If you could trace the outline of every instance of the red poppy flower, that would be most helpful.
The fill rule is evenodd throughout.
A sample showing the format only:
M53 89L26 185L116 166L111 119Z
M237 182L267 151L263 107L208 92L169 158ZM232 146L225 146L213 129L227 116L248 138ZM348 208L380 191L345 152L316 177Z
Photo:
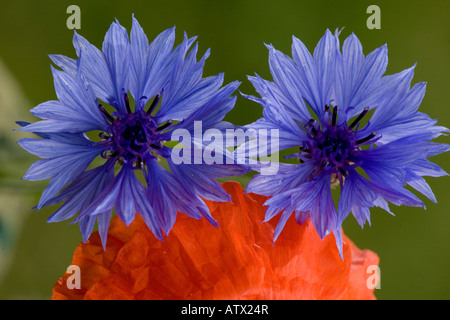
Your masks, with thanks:
M222 185L232 197L232 202L218 203L207 201L213 217L219 221L219 229L204 220L195 220L183 215L178 216L176 224L164 242L157 240L140 216L128 227L117 218L113 219L109 230L107 247L104 252L98 233L94 233L87 242L79 245L74 253L72 264L80 267L80 288L70 289L67 284L71 273L67 273L54 285L52 299L212 299L216 300L253 299L374 299L373 289L367 288L368 266L378 265L378 256L371 251L359 249L344 235L343 259L340 258L333 234L320 238L309 221L300 226L293 221L287 223L279 239L273 244L274 222L264 222L264 201L268 198L253 194L245 194L240 184L235 182L227 182Z

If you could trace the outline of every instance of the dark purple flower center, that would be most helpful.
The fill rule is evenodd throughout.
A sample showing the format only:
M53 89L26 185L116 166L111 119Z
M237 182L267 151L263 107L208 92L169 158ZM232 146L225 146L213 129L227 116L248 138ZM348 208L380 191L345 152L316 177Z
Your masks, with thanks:
M167 140L164 136L162 132L172 124L171 119L162 125L158 126L154 118L151 114L154 108L159 103L160 95L156 96L151 105L147 111L139 110L132 113L129 103L127 94L123 94L127 110L127 114L123 114L115 112L111 115L106 111L102 105L98 106L110 124L106 129L106 131L99 134L107 148L103 156L105 159L114 159L118 162L133 168L143 168L146 160L161 156L166 158L170 155L164 151L163 141Z
M304 161L314 161L316 166L311 175L311 178L324 171L340 178L349 176L347 171L357 166L356 159L357 153L362 145L373 142L372 140L376 135L375 131L365 137L357 140L356 135L359 126L358 124L368 111L366 107L361 114L357 116L353 122L349 125L345 122L338 124L338 106L333 107L325 106L325 112L320 122L312 119L304 126L308 139L304 141L298 154L299 158Z

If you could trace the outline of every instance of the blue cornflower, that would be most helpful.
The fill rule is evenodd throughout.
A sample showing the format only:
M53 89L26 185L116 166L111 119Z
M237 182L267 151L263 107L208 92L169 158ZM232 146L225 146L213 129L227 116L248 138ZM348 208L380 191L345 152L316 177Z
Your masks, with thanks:
M51 59L62 71L52 67L55 89L58 100L45 102L32 109L30 113L44 120L33 123L18 122L22 131L34 132L43 139L24 138L18 142L26 150L42 158L34 163L25 174L24 179L33 180L51 179L36 208L63 203L49 218L49 222L63 221L78 215L74 222L78 222L85 242L89 238L96 221L104 247L113 209L122 221L129 225L138 211L157 238L163 239L163 232L168 233L173 225L178 211L197 219L204 217L213 224L218 226L203 199L221 201L232 200L215 178L240 175L248 171L243 166L216 163L207 165L203 162L173 164L169 140L175 128L193 132L194 122L201 121L203 131L213 128L223 130L234 126L222 120L226 113L234 107L236 96L231 96L240 83L234 82L222 87L224 74L202 78L204 62L209 55L209 50L197 61L198 44L185 34L182 43L174 48L175 28L166 29L150 43L137 20L133 17L130 38L118 21L114 22L106 34L101 51L75 32L73 42L78 60L59 55L50 55ZM201 152L206 145L194 140L183 142L183 146Z
M264 117L249 125L253 129L279 129L279 142L276 149L285 150L289 155L284 158L297 159L296 163L280 163L275 175L261 174L255 175L247 187L247 191L272 197L266 201L266 221L282 212L274 236L276 240L289 217L294 213L298 224L310 219L321 238L333 232L339 250L342 254L341 226L344 220L351 212L361 226L370 221L369 208L376 206L390 212L388 204L426 207L421 200L405 188L407 184L436 203L435 197L422 176L443 176L447 173L427 158L449 150L449 145L429 142L445 132L450 132L447 128L435 126L436 121L425 114L417 111L425 92L425 83L418 83L410 88L415 66L396 74L384 76L388 61L386 44L365 56L359 39L353 33L344 41L341 52L338 31L334 35L328 30L318 43L312 56L300 39L293 37L291 59L269 44L269 63L273 81L267 81L258 76L248 76L261 98L243 95L262 105ZM340 184L340 197L337 207L333 202L331 189ZM253 168L260 171L261 166Z

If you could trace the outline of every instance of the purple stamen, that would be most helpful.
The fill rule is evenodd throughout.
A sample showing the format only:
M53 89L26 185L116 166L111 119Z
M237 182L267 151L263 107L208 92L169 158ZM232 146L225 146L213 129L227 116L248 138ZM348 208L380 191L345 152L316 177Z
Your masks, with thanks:
M110 137L104 132L100 132L99 135L100 138L104 140L106 140Z
M339 108L336 106L325 105L326 116L322 118L321 123L311 118L305 126L307 136L299 147L299 152L295 154L300 160L300 162L313 161L315 167L310 177L313 178L323 172L336 175L336 179L342 183L349 174L349 171L358 166L356 159L357 154L354 152L360 149L358 145L367 142L376 136L375 132L362 139L356 141L356 137L357 131L351 129L358 128L360 120L367 114L370 108L365 108L350 125L343 123L338 124L338 114Z
M173 122L172 120L168 120L166 123L157 128L157 131L161 131L165 129L170 126Z
M356 141L356 145L358 145L370 140L374 137L376 136L376 132L372 132L372 133L364 138L360 139L361 140Z
M124 95L124 99L127 111L128 114L132 114L131 108L130 107L128 95L125 92Z
M343 169L344 168L340 168L339 171L343 177L347 178L349 175L348 171Z
M115 119L111 116L101 104L98 104L98 107L99 109L103 114L109 122L113 123Z
M161 144L157 145L152 143L151 145L150 143L150 147L156 150L158 150L162 149L162 145Z
M353 129L355 125L359 123L359 122L367 113L369 109L369 108L366 107L361 113L350 125L349 128Z
M164 139L160 132L167 129L174 121L170 120L158 127L156 121L150 114L152 109L158 102L160 95L156 96L148 113L139 108L133 113L122 114L118 113L116 118L114 118L106 112L102 106L99 107L107 118L111 121L111 125L103 132L99 134L100 138L105 139L104 143L108 143L110 150L110 155L105 154L104 158L108 159L113 158L120 164L128 166L133 169L143 168L143 164L151 158L161 156L166 158L171 155L163 152L164 150L162 142ZM125 103L127 107L127 111L131 112L126 94L124 94Z
M338 110L338 106L335 106L333 109L332 124L332 126L335 126L337 122L337 116Z
M147 114L151 114L156 105L158 104L161 96L161 94L157 94L153 100L150 106L146 112Z

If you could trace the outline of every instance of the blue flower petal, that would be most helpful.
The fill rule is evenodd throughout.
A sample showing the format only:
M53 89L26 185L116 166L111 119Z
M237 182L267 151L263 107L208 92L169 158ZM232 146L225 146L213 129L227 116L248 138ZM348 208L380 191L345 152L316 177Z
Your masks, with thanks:
M117 182L120 186L115 205L116 212L119 217L127 226L134 220L136 209L134 198L135 194L142 190L134 186L141 184L135 175L134 171L124 166L118 176L123 174L123 178Z
M287 207L299 211L309 211L311 219L316 230L321 238L328 234L336 224L336 211L331 196L330 181L330 177L326 175L323 175L314 180L309 180L290 190L276 195L268 199L265 203L265 205L283 208L288 202Z
M74 120L69 121L57 120L42 120L44 121L39 121L35 123L31 124L25 128L19 129L22 131L26 131L38 133L39 132L47 132L51 131L57 133L57 132L76 133L89 131L98 129L98 126L87 122L78 121Z
M106 250L107 239L108 231L112 214L112 211L108 211L105 213L97 215L98 231L101 238L103 249Z
M263 118L244 127L256 130L278 128L280 141L276 144L281 151L290 152L285 158L299 158L299 165L279 164L278 173L273 175L254 175L248 185L247 191L272 197L267 200L266 222L281 212L274 239L277 238L290 215L295 212L297 222L303 223L309 218L321 237L332 231L334 235L337 247L342 257L342 223L351 211L361 226L366 222L370 222L370 208L377 206L391 213L388 202L398 205L426 206L417 196L406 188L407 184L433 201L437 200L423 177L448 175L440 167L430 162L427 158L450 150L450 145L429 142L450 131L447 127L436 126L436 121L417 111L425 93L425 83L419 83L410 88L415 66L393 75L384 75L388 61L386 44L364 56L361 43L353 33L344 42L341 53L339 49L339 30L333 35L327 30L318 43L312 56L300 39L292 38L292 60L269 45L269 66L274 81L267 81L258 76L248 77L260 97L242 95L263 106ZM238 147L235 153L250 149L250 158L258 155L258 146L254 141L260 136L255 132L244 145ZM333 186L340 185L341 193L337 214L331 197L330 182ZM306 106L313 110L317 117L307 119ZM260 172L263 166L251 163L250 168ZM368 113L370 109L374 109L371 120ZM360 173L369 178L363 178Z
M236 96L230 98L230 95L234 93L240 83L236 81L223 87L219 90L201 107L194 111L188 116L184 120L178 127L187 129L193 132L194 121L202 120L202 130L206 130L210 127L216 127L229 111L234 107L236 100ZM179 112L181 118L183 113Z
M416 174L420 176L428 176L435 177L446 176L449 174L448 173L436 164L426 159L418 159L414 163L410 163L408 168L414 172Z
M161 93L161 89L166 87L169 76L172 74L174 66L174 60L175 50L171 52L175 39L175 28L173 27L164 31L153 40L149 46L148 54L146 60L146 65L145 76L140 83L142 90L143 91L138 94L149 98Z
M203 199L229 201L230 197L215 179L249 172L248 166L228 164L227 160L234 160L234 156L228 149L217 153L224 164L208 164L205 160L199 165L180 166L170 172L160 166L158 162L165 159L170 163L171 149L166 145L175 129L180 128L192 134L197 120L203 123L203 133L210 129L221 134L239 127L221 120L234 106L237 96L231 96L240 83L236 81L222 87L224 78L222 73L209 77L203 77L204 64L209 55L209 50L197 61L198 46L195 37L188 38L185 33L182 43L174 48L175 28L166 29L150 43L134 16L130 37L117 20L112 24L105 36L101 51L75 32L73 42L78 59L52 54L51 59L60 70L52 69L58 101L49 101L34 108L31 113L44 120L35 123L19 122L20 130L32 132L43 139L22 139L19 143L24 149L44 159L34 162L23 178L31 180L51 179L36 208L63 203L49 219L50 222L72 218L79 212L73 223L78 223L85 242L89 238L97 220L102 245L106 248L107 232L113 211L128 225L134 220L136 212L140 214L156 237L161 240L169 233L176 219L178 211L197 219L203 217L213 225L218 226ZM194 138L182 143L191 143L203 153L212 145ZM105 160L103 165L86 171L91 162L99 155ZM135 99L135 109L130 104L129 93ZM146 185L136 176L143 173ZM99 141L94 141L93 133L98 134ZM110 106L117 110L111 113ZM115 173L116 166L121 168Z
M169 193L171 188L175 188L183 193L181 189L168 171L162 168L156 161L153 161L147 166L148 172L146 176L148 182L147 193L152 206L157 214L158 220L164 232L168 234L174 223L175 223L177 212L174 202ZM179 197L184 197L181 193Z
M314 59L311 54L303 43L297 38L293 36L292 39L292 52L293 60L295 61L298 72L299 81L302 86L301 92L302 96L308 104L313 110L316 114L320 113L324 105L321 105L318 81L317 82L318 77Z
M115 89L112 77L111 76L107 62L103 53L84 38L75 32L73 42L77 54L80 59L79 64L79 69L93 88L98 98L103 101L110 103L114 102L115 98Z
M382 190L370 181L364 178L357 172L353 170L345 180L344 186L343 186L337 212L338 218L338 224L341 225L344 220L348 215L351 212L362 228L366 221L370 222L369 208L376 206L380 206L387 211L390 212L383 197L386 195Z
M127 113L123 96L123 89L126 93L128 90L129 56L129 41L126 29L120 25L118 21L112 24L106 35L103 44L102 49L113 80L115 99L114 103L112 104L120 113L125 114Z
M146 76L148 72L147 61L148 57L149 45L148 39L138 21L133 17L132 22L132 26L130 34L130 55L131 61L130 66L131 70L130 75L130 89L135 100L139 100L143 95L143 87Z
M58 66L61 68L70 75L75 78L78 72L78 65L77 60L61 55L49 55L50 59Z
M45 205L58 204L56 203L65 202L60 208L48 218L48 222L59 222L73 217L79 211L85 208L89 202L84 200L93 199L111 182L114 176L113 170L109 170L102 166L85 172L59 194L45 203Z
M437 203L436 197L435 196L430 187L423 178L412 171L407 169L407 173L405 177L405 182L416 190L423 194L424 195L429 199L434 202Z
M335 76L336 64L338 52L338 39L328 30L326 30L325 34L319 41L314 51L313 55L316 68L316 86L317 86L319 95L315 97L315 103L310 106L320 118L322 114L324 105L332 103L332 86L334 82Z
M75 78L65 72L57 70L52 68L54 78L55 88L59 101L50 101L41 104L31 110L31 113L43 119L55 120L68 123L73 120L75 126L80 127L77 129L67 127L67 132L83 132L97 129L101 130L105 128L106 122L98 109L97 101L93 91L80 74ZM53 122L49 123L48 131L52 131L52 125L56 125L60 128L63 126ZM23 130L32 131L33 124ZM38 130L44 130L40 126Z
M304 102L302 95L304 87L302 83L300 83L299 77L293 61L272 46L268 46L269 50L269 63L272 75L277 84L276 88L270 87L269 83L258 77L254 78L249 78L254 84L257 90L262 91L269 89L285 107L290 112L296 117L296 121L303 123L307 123L311 116ZM282 101L284 97L286 101ZM257 82L264 82L260 84Z
M172 161L169 161L170 169L180 182L180 183L187 192L193 194L198 194L208 200L223 202L232 200L230 196L215 179L214 175L210 175L206 174L209 166L207 167L201 164L182 164L174 165ZM211 169L212 173L214 174L216 170Z
M246 192L259 194L267 196L270 196L274 194L278 194L289 190L295 188L308 180L309 176L315 165L306 163L302 164L295 164L279 163L278 171L276 176L268 175L256 175L247 185Z
M184 46L184 50L180 50L178 61L175 61L175 68L167 86L164 90L165 98L162 102L161 107L156 115L162 123L168 119L181 120L192 113L196 111L199 107L203 107L207 102L213 98L217 90L222 86L224 77L222 73L216 76L211 76L206 78L202 78L203 67L206 59L209 55L209 49L198 63L196 60L197 44L191 51L185 61L184 58L188 44L188 39L186 35L183 42L180 46Z
M74 144L69 144L54 140L50 139L43 139L24 138L18 141L18 143L20 146L29 152L41 158L45 159L75 154L82 152L91 152L92 148L86 145Z
M66 185L76 179L89 165L98 154L99 150L95 149L85 150L85 151L43 160L39 160L32 164L32 165L24 175L23 179L34 181L38 180L51 179L50 182L43 192L37 207L39 209L44 206L45 202L61 190ZM66 169L70 167L70 171Z
M350 101L345 105L355 108L351 111L355 114L359 114L367 105L362 104L364 97L372 90L372 88L377 86L386 69L388 60L387 55L387 46L385 45L375 50L368 54L363 63L358 74L358 81L352 86L353 92L349 95Z
M341 61L337 64L336 83L337 87L335 91L337 105L346 106L354 106L350 102L354 96L354 92L358 87L358 81L361 81L360 71L364 62L365 57L363 53L362 46L358 38L353 33L348 37L346 38L343 44L342 49Z

